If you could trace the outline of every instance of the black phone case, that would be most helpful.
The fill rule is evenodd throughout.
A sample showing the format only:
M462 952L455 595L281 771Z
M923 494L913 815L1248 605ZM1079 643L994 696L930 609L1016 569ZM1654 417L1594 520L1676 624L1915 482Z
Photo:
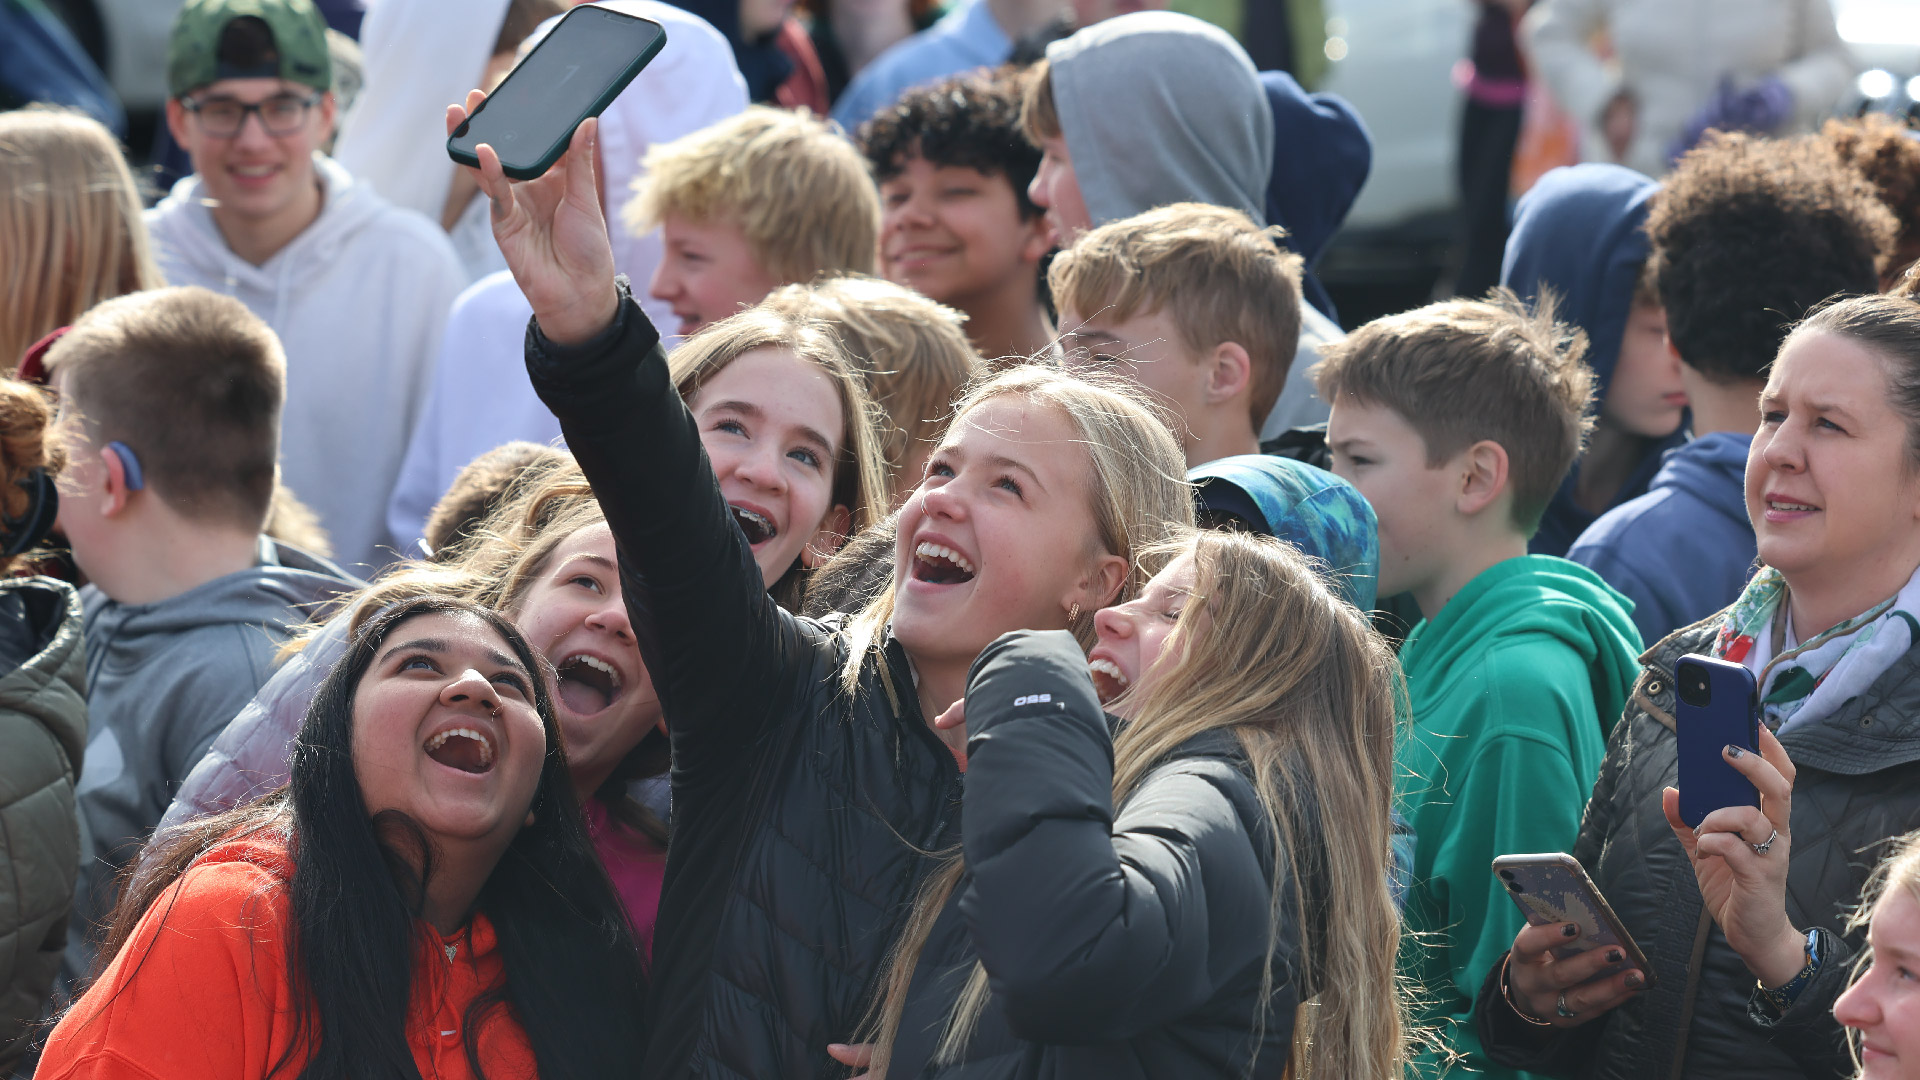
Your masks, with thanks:
M1676 667L1675 708L1680 818L1685 824L1696 827L1713 811L1728 806L1759 806L1759 796L1752 783L1725 760L1722 751L1729 743L1757 753L1758 703L1753 675L1744 666L1709 657L1690 654L1681 657ZM1691 669L1704 672L1708 681L1711 702L1704 706L1690 705L1679 697L1679 688Z
M564 132L533 162L515 164L502 159L502 171L507 177L517 180L531 180L543 175L563 156L579 123L590 117L597 117L660 52L667 40L664 28L650 46L627 66L621 74L588 109L565 126ZM495 89L495 94L502 90L536 54L556 38L567 21L576 18L613 18L636 21L648 21L593 4L582 4L568 12L547 36L535 46ZM476 149L459 145L476 117L484 113L491 94L447 140L448 154L455 162L475 168L479 167Z

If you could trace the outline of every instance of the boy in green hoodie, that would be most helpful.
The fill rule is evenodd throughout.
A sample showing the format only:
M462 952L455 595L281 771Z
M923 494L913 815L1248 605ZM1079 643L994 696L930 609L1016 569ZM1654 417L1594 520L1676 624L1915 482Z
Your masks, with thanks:
M1416 1016L1439 1040L1416 1060L1416 1075L1523 1076L1485 1061L1469 1020L1474 994L1523 921L1490 872L1498 854L1566 851L1573 842L1603 753L1604 736L1623 708L1642 645L1627 601L1586 568L1562 559L1527 554L1527 540L1581 449L1592 382L1581 332L1554 322L1549 301L1532 313L1505 292L1491 301L1449 301L1371 323L1328 349L1314 374L1321 398L1332 406L1327 435L1334 471L1357 486L1377 512L1380 547L1379 594L1411 593L1424 616L1401 651L1412 720L1396 761L1396 796L1417 837L1402 969L1420 985Z

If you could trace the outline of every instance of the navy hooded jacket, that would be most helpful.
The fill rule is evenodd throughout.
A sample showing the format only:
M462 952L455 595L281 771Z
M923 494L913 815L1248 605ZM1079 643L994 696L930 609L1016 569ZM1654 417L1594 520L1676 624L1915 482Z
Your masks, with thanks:
M1259 77L1269 99L1275 127L1274 164L1266 195L1266 221L1287 229L1286 246L1305 261L1302 290L1305 301L1335 323L1339 322L1332 300L1312 269L1351 209L1369 174L1373 149L1370 136L1357 112L1344 99L1328 93L1309 93L1287 72L1265 71Z
M1625 333L1635 288L1651 247L1643 228L1657 183L1636 172L1611 164L1584 164L1550 170L1519 202L1503 262L1501 282L1531 304L1547 286L1560 297L1559 318L1584 330L1590 343L1586 358L1595 375L1595 410L1607 394ZM1577 462L1549 505L1528 548L1534 554L1562 555L1596 516L1577 505L1573 497L1579 468ZM1678 431L1651 449L1610 503L1614 507L1645 492L1664 452L1683 441Z
M1645 642L1653 643L1734 603L1753 571L1757 554L1756 539L1745 505L1744 471L1752 435L1717 431L1669 452L1646 493L1606 512L1578 538L1566 557L1590 568L1636 604L1631 615Z

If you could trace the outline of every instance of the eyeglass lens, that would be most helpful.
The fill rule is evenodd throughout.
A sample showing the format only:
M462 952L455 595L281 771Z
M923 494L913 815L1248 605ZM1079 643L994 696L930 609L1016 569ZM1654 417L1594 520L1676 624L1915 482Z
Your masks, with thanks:
M218 136L232 136L238 133L249 113L258 113L264 127L270 134L283 135L296 133L305 119L313 100L290 94L278 94L257 103L244 103L235 99L222 97L202 100L195 111L208 133Z

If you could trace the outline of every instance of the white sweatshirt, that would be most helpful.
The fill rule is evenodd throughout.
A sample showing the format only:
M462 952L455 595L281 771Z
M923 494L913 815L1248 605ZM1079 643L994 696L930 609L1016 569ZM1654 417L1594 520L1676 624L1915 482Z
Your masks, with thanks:
M314 156L324 191L323 211L311 225L265 263L255 267L229 250L201 196L199 178L187 176L145 217L161 267L171 285L199 285L240 299L278 334L287 355L287 397L281 430L282 481L320 516L342 566L382 565L393 556L376 549L389 543L383 514L430 381L447 312L467 277L444 231L422 215L392 206L325 156Z
M386 512L391 533L409 554L433 506L467 463L484 452L515 439L545 443L558 439L559 426L534 394L524 367L524 338L532 309L505 270L477 280L453 306L429 397ZM637 236L626 231L621 215L648 147L692 133L743 111L748 94L725 37L698 17L657 0L606 0L604 5L663 24L668 44L603 113L599 127L605 201L616 270L630 276L635 294L656 325L672 325L670 308L646 296L649 279L664 250L658 230ZM490 229L483 208L473 224Z

